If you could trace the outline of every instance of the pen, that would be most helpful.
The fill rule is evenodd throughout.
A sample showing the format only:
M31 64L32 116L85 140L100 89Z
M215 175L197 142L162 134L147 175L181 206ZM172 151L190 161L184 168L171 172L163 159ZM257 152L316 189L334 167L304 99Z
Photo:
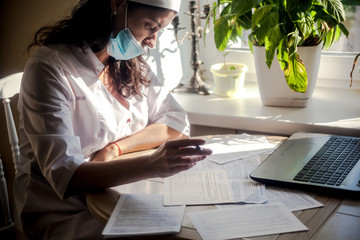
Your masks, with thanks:
M198 150L202 150L200 146L198 145L196 145L196 149Z

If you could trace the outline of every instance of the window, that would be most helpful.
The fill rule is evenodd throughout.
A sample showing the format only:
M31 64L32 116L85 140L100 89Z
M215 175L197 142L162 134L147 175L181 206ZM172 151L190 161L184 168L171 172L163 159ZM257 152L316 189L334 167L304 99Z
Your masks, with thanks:
M360 51L360 6L346 6L348 5L344 6L345 10L346 18L344 24L347 28L349 31L349 36L347 40L345 36L341 36L340 40L331 47L328 51L341 52L352 52L359 53Z

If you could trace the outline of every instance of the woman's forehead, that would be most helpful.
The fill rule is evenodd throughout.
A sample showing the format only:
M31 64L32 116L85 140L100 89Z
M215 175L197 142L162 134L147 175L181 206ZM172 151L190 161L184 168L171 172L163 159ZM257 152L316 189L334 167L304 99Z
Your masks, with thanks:
M151 21L159 25L159 27L163 27L163 26L168 24L175 16L176 14L174 11L170 10L166 10L157 8L153 9L141 8L136 8L138 9L134 9L134 11L130 12L128 17L131 18L135 19L138 21Z

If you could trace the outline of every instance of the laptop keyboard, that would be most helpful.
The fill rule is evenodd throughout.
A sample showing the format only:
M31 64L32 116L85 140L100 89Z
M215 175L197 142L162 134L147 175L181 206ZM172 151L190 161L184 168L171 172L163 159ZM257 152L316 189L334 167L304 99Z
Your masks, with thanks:
M356 139L339 137L331 137L326 143L304 167L299 172L294 178L294 180L308 182L331 185L339 186L346 177L350 172L351 170L360 159L360 139Z

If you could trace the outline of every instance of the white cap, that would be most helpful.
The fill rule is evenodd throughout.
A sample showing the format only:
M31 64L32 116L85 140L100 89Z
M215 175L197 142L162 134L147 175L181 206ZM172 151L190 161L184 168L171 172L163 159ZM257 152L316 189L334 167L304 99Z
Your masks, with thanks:
M128 0L130 1L152 6L164 8L176 11L177 12L179 12L181 3L181 0Z

